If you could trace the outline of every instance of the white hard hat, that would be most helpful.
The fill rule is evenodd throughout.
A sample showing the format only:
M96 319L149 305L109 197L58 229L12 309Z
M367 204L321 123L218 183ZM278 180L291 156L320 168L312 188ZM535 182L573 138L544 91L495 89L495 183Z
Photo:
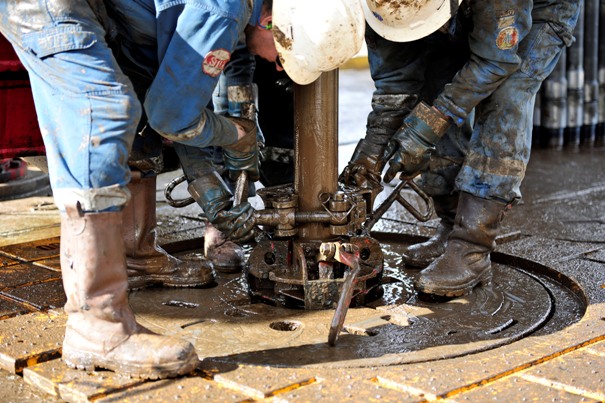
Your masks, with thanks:
M305 85L315 81L324 72L336 69L357 54L360 50L364 40L365 22L360 0L274 0L273 9L273 31L276 47L283 67L290 78L298 84Z
M366 20L372 29L382 37L391 41L400 42L414 41L429 35L444 25L448 20L454 16L462 0L377 0L361 0Z

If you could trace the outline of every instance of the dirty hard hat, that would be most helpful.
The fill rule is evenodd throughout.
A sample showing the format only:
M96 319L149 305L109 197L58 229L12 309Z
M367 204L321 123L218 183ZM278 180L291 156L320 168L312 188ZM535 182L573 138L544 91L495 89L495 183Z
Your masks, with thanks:
M406 42L416 40L429 35L444 25L449 19L455 15L461 0L361 0L366 20L372 29L383 38L397 42Z
M274 0L273 9L273 33L281 64L290 78L298 84L305 85L314 81L324 72L336 69L349 60L359 52L364 41L365 23L362 9L360 0Z

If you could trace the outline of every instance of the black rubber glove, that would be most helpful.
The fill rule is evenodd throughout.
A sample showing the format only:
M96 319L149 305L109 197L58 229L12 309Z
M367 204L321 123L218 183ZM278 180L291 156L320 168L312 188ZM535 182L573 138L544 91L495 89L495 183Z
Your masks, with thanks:
M257 128L255 122L248 119L232 117L226 117L232 122L242 127L246 133L237 143L223 147L223 155L225 167L230 173L230 180L236 181L240 171L247 171L249 180L253 182L257 181L260 177L259 172L259 151L257 139Z
M217 172L214 171L198 178L190 183L188 188L189 192L196 201L202 208L211 223L227 237L231 240L237 242L244 242L252 238L255 235L253 229L255 224L254 209L247 201L234 207L231 192L226 184Z
M399 173L408 178L416 175L427 168L434 147L451 125L451 121L438 111L421 101L404 120L403 124L388 143L386 154L394 156L389 162L390 166L384 177L384 181L388 183Z

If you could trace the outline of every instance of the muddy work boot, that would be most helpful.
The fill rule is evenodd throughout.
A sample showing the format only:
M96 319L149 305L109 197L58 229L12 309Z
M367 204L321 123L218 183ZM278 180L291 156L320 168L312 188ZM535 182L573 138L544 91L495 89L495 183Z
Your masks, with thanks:
M435 212L440 218L440 224L433 236L424 242L407 247L402 254L402 261L407 266L421 268L425 268L437 258L443 255L445 251L448 237L453 228L458 202L458 192L453 195L443 196L433 196Z
M234 242L228 240L220 230L216 229L209 221L206 226L206 230L204 236L204 256L210 261L217 272L233 273L242 271L245 261L245 257L243 248Z
M69 367L91 371L97 368L108 369L124 375L148 379L172 377L186 374L195 369L199 362L193 345L184 340L156 334L139 325L128 303L126 265L122 237L122 212L83 213L78 206L68 206L66 212L61 214L61 265L64 289L68 300L64 308L68 317L62 351L62 359Z
M479 198L467 193L461 192L458 210L453 228L448 238L446 250L443 256L439 257L425 269L421 271L415 283L417 290L423 293L449 297L461 296L470 293L474 287L480 284L486 285L491 282L492 276L490 254L495 247L495 239L499 232L500 224L509 205L498 201Z
M213 282L215 277L211 262L205 259L187 260L181 260L169 254L157 244L156 219L156 176L141 178L140 173L134 172L128 187L131 193L131 199L124 209L124 216L123 235L125 246L129 289L138 289L153 285L177 287L192 287L208 285Z

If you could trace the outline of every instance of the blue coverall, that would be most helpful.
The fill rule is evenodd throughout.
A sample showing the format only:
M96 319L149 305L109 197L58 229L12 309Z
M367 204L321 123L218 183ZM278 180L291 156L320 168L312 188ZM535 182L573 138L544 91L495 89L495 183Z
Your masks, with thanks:
M452 71L451 52L433 53L430 59L420 56L430 51L430 42L419 43L393 43L380 38L370 30L367 34L370 68L376 87L375 94L402 94L410 96L417 103L419 97L431 104L461 127L467 122L473 126L470 142L463 130L450 130L438 145L430 166L430 172L423 174L421 183L432 196L449 195L453 190L464 191L480 198L497 200L507 203L513 202L521 197L520 187L530 155L532 122L535 97L543 81L553 70L564 47L573 44L572 33L578 18L580 0L547 0L527 1L511 0L475 1L469 1L471 22L468 35L470 58L437 95L421 95L424 86L437 84L431 81L441 69L440 78L447 77ZM409 62L402 63L402 58Z
M163 136L174 141L198 147L233 144L237 141L237 131L233 125L207 108L220 75L246 26L258 23L263 0L184 0L176 2L169 0L113 0L101 1L41 0L33 1L9 0L0 3L0 31L12 44L29 73L39 121L47 153L51 183L56 204L62 210L66 204L80 202L83 211L109 211L118 209L128 201L129 195L125 187L131 178L127 160L142 110L130 80L123 72L108 44L120 33L119 50L140 69L140 74L154 77L145 97L144 107L152 128Z

